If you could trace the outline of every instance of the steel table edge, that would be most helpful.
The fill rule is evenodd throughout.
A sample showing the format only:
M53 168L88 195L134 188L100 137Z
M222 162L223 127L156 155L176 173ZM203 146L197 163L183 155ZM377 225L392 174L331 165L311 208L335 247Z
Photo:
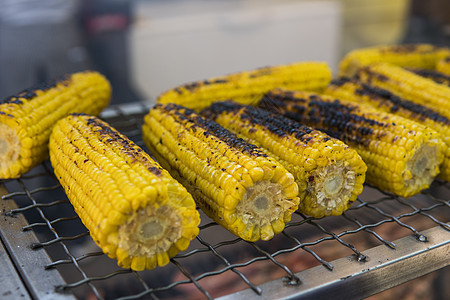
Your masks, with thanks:
M415 236L407 236L395 241L396 249L392 249L384 245L380 245L363 251L367 258L365 262L358 262L354 256L349 256L333 261L334 268L331 272L323 266L318 266L296 273L302 283L296 286L289 286L284 283L284 277L259 285L263 292L261 296L257 295L253 290L247 289L218 298L222 300L241 299L308 299L359 299L373 295L444 267L450 265L450 232L439 226L420 232L428 238L427 242L418 241Z

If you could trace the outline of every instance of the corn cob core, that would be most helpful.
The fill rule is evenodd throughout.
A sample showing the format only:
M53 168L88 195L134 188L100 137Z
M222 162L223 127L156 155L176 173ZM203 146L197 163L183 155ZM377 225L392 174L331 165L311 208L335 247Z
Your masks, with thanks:
M447 55L442 59L438 61L436 68L437 71L447 75L450 75L450 55Z
M384 62L396 65L402 67L407 67L429 69L434 69L439 61L443 59L450 51L446 48L442 48L427 44L404 44L400 45L380 45L372 47L362 48L356 49L346 54L339 64L339 70L338 75L342 77L343 76L352 77L362 67L379 62Z
M450 120L436 111L419 104L403 99L386 90L380 88L367 85L354 79L344 78L340 78L331 82L324 92L326 94L336 98L348 100L359 103L365 103L371 105L379 110L395 114L413 120L431 128L438 132L446 145L444 160L440 168L439 178L450 181Z
M165 92L160 95L157 100L158 103L174 103L199 111L207 107L214 102L232 99L237 102L244 104L251 104L260 99L263 94L276 87L282 87L295 90L305 90L319 92L330 82L332 76L330 67L324 62L299 62L290 64L267 67L232 74L200 81L190 83L176 87Z
M450 87L436 83L433 81L415 74L403 68L393 65L385 63L377 63L360 69L356 76L358 80L369 85L381 88L387 90L400 97L435 110L445 117L450 118Z
M4 179L17 177L28 171L48 157L48 142L52 127L57 120L73 112L83 112L96 115L109 104L111 90L108 82L103 76L96 72L87 71L70 75L58 80L38 85L6 99L0 105L0 178Z
M89 231L93 239L110 258L117 258L119 266L136 270L150 269L167 264L178 251L186 249L191 241L199 232L198 227L200 220L194 201L185 188L138 146L104 122L92 116L84 115L71 115L56 123L50 138L50 158L55 172L76 212Z
M216 103L201 112L202 114L212 119L249 142L262 148L268 155L277 159L287 170L293 174L300 189L300 212L318 218L331 215L340 215L355 201L357 196L362 192L366 169L366 165L355 151L340 141L331 137L326 134L303 125L281 116L276 115L259 108L241 105L235 102L228 101Z
M356 150L367 164L367 170L366 181L371 184L383 190L405 197L409 197L428 187L439 171L439 165L443 162L444 145L438 133L431 129L413 121L397 116L379 111L367 105L354 103L316 94L303 92L283 91L271 91L259 104L266 109L274 109L290 118L324 131L330 135L341 140Z
M156 104L144 118L143 133L144 141L161 164L171 172L174 177L184 184L194 197L198 206L210 217L234 234L248 241L268 240L282 231L286 223L291 219L291 215L299 205L298 188L291 173L287 172L285 168L254 145L247 143L214 122L199 115L191 110L175 104Z

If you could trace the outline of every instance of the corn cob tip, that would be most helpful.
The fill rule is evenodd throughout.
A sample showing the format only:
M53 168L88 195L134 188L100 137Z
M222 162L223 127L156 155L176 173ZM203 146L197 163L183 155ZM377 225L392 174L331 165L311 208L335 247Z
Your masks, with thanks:
M8 178L12 176L17 176L13 173L17 173L13 167L13 166L17 161L19 156L20 150L20 143L15 130L4 124L0 124L0 178Z
M168 251L176 241L182 237L182 233L181 226L183 225L180 215L180 210L166 205L160 206L150 206L137 210L129 217L127 222L118 228L118 246L128 252L129 256L134 257L151 257L155 256L159 253L164 253ZM171 198L169 201L178 201ZM181 251L186 249L177 249Z
M305 201L305 203L309 203L309 207L305 207L301 206L302 210L315 217L321 217L331 215L338 215L350 207L356 197L363 189L357 186L363 184L361 179L358 185L356 178L357 174L353 165L346 164L341 160L322 168L318 168L311 173L308 179L307 191L307 195L311 197L311 201ZM360 175L364 176L365 169Z

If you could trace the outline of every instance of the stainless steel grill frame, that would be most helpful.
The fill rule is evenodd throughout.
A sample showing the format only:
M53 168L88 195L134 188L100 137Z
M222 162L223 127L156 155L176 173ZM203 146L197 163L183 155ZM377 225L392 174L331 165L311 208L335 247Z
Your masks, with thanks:
M326 298L330 295L337 299L366 297L446 266L450 265L450 183L435 181L430 189L408 200L384 193L368 185L353 206L341 216L315 219L296 213L284 231L271 241L251 243L235 237L202 214L200 234L187 250L173 258L168 266L148 271L138 272L121 269L94 245L87 230L76 215L52 171L51 164L47 161L19 179L3 181L1 189L0 260L3 267L0 277L6 288L0 297L15 299L22 297L45 299L69 299L93 296L100 299L145 299L203 297L208 299L219 297L225 299ZM146 150L141 137L142 120L149 105L133 103L109 108L100 116ZM308 261L308 264L298 265L298 261Z

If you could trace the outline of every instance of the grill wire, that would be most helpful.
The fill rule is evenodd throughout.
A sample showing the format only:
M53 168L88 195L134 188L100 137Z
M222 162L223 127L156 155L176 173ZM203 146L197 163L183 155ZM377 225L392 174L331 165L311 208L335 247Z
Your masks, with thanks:
M246 242L231 234L201 213L200 233L187 250L172 258L168 266L147 271L137 272L117 267L116 261L108 258L93 242L88 232L75 213L62 188L53 174L51 164L47 161L19 179L2 181L9 192L2 200L14 200L19 207L7 213L9 215L24 214L29 224L22 230L33 230L40 242L29 246L33 249L45 248L52 261L45 269L57 268L67 284L55 288L57 292L71 291L78 298L95 297L101 299L163 299L215 298L250 287L257 294L263 294L259 284L275 279L285 278L284 285L297 285L302 283L294 273L319 265L330 272L334 268L330 261L351 255L358 261L366 261L364 250L382 244L394 250L397 246L391 241L409 235L414 235L419 243L428 241L419 231L438 226L449 231L450 201L450 184L436 180L430 189L408 200L384 193L366 184L363 193L348 211L341 216L314 219L296 212L283 232L268 242ZM143 118L149 107L143 104L131 106L113 106L103 113L102 118L147 151L141 137L141 127Z

